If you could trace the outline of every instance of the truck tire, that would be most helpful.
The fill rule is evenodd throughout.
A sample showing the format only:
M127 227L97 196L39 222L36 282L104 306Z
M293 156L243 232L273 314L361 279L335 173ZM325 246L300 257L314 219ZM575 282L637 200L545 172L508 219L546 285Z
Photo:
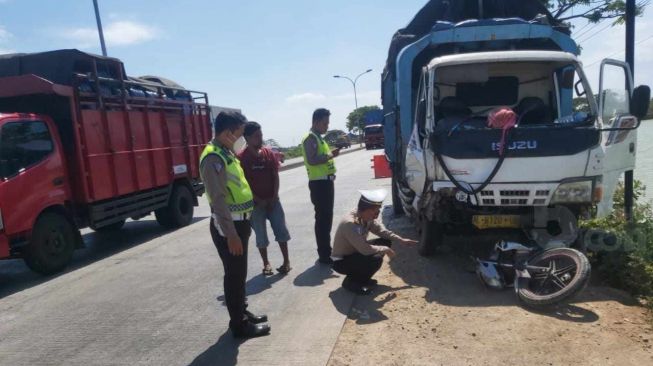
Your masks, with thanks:
M75 247L75 229L68 219L61 214L53 213L44 213L37 220L32 232L31 237L24 254L24 258L25 262L30 269L38 273L46 275L55 273L64 269L70 261Z
M421 256L428 257L435 255L438 247L441 246L443 239L443 232L444 228L442 224L435 221L430 221L426 219L423 219L421 225L419 247L418 251Z
M93 228L94 231L99 232L108 232L117 231L121 229L122 229L126 222L125 218L123 220L104 226L97 228Z
M189 189L184 185L177 185L173 190L168 206L155 211L156 220L161 225L167 228L176 228L186 226L192 222L194 210L193 198Z
M399 195L397 183L395 180L394 175L393 176L391 180L392 188L392 198L393 212L395 216L404 214L400 196Z

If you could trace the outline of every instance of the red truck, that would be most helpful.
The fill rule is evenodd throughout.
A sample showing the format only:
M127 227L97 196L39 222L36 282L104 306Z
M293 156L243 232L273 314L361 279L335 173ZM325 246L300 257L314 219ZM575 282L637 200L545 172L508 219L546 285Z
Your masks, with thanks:
M154 212L159 223L168 228L181 227L191 223L195 206L204 189L199 177L199 157L204 145L211 137L208 97L205 93L191 91L152 78L140 79L127 77L122 62L117 59L91 55L75 50L61 50L32 54L0 55L0 259L23 258L31 269L44 275L62 270L70 261L75 248L83 247L80 229L88 227L98 231L120 229L128 218L138 219Z

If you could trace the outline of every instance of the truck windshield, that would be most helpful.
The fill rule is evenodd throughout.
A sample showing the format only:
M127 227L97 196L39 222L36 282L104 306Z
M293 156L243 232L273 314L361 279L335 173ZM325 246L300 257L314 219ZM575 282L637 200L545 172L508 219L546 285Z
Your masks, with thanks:
M561 61L512 61L444 66L436 68L434 78L434 110L437 121L453 116L470 121L470 126L477 125L484 128L486 118L493 108L508 106L518 115L518 127L567 124L572 125L586 124L594 113L591 112L592 105L585 90L585 84L577 72L575 64Z
M374 126L372 127L366 127L365 130L364 129L366 135L380 134L384 133L383 132L382 126Z
M4 125L0 131L0 178L5 179L9 178L34 165L43 160L52 152L54 148L50 133L45 123L41 121L30 121L26 122L11 122Z

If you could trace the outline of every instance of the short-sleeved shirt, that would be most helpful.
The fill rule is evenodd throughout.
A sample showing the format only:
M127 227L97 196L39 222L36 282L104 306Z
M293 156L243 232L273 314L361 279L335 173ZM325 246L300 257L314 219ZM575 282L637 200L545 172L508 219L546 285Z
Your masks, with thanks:
M259 198L264 199L269 199L273 198L276 192L274 190L274 181L275 177L278 173L278 162L272 151L266 148L261 148L258 155L253 154L249 149L245 149L238 154L243 170L254 195Z

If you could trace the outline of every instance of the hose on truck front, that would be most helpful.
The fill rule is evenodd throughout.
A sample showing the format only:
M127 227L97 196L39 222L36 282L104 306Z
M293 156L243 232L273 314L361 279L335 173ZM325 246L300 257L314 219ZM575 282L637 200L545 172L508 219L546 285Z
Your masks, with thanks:
M439 151L436 152L436 156L440 165L448 179L453 183L456 188L465 193L469 195L475 195L481 191L489 185L492 181L500 169L505 159L505 154L504 150L508 142L508 131L504 134L505 138L501 143L499 151L499 158L492 171L483 183L478 187L474 189L469 190L464 186L457 180L456 180L451 172L447 166L442 155ZM468 184L470 188L471 188L471 184Z

